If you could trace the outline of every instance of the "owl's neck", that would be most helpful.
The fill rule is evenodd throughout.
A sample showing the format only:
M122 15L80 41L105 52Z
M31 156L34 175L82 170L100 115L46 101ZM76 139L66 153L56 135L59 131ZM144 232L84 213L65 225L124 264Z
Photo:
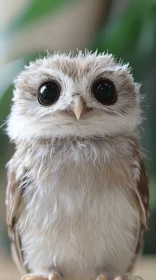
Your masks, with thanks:
M18 144L22 144L21 143L28 146L33 144L40 145L66 145L67 143L74 144L79 143L84 144L89 142L94 143L101 143L104 145L112 142L112 143L116 142L135 141L135 143L137 138L138 140L138 133L135 131L131 131L129 134L128 132L122 133L115 133L110 135L100 136L93 136L83 137L75 136L57 137L45 138L39 137L31 138L30 140L24 141L20 140L18 143Z
M102 157L109 160L112 158L114 159L120 157L120 158L129 157L134 153L134 150L138 149L138 144L136 134L129 134L131 135L125 134L118 134L102 138L103 137L83 138L77 137L73 137L45 139L36 139L33 141L22 143L24 142L18 143L18 148L22 149L27 149L33 154L39 154L43 159L43 156L47 157L51 156L53 157L58 156L63 157L61 156L70 154L74 158L80 157L84 160L88 160L90 157L94 160Z

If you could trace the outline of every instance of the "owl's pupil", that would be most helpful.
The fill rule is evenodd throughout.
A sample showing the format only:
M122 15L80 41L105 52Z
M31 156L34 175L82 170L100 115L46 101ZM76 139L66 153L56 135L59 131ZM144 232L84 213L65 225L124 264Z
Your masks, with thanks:
M104 105L111 105L115 103L117 99L117 95L116 90L114 84L109 81L105 80L100 80L94 83L92 90L94 96L98 102Z
M52 85L44 85L42 89L41 90L41 98L43 102L44 100L44 103L48 103L54 100L57 94L57 92L56 88Z
M39 91L39 95L38 97L39 103L45 106L51 105L55 103L59 97L60 93L60 90L58 85L54 82L49 82L44 84L40 87Z

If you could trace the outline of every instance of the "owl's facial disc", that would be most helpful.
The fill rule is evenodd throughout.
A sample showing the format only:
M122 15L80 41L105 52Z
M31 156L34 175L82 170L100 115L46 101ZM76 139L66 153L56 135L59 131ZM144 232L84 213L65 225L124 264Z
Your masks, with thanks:
M40 138L62 137L70 136L89 137L110 135L125 132L131 132L141 123L142 119L141 115L139 85L135 83L127 65L123 65L115 61L112 55L105 54L87 53L82 55L81 51L76 57L58 54L46 57L30 64L19 76L15 82L13 105L8 124L8 132L12 140Z

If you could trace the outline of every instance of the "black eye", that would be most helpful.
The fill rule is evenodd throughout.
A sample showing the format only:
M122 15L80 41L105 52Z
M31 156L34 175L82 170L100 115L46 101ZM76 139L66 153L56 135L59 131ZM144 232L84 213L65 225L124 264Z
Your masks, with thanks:
M42 84L39 89L38 94L38 100L41 105L48 106L54 104L58 99L60 95L60 86L55 82L47 82L43 84Z
M94 96L98 102L104 105L110 105L114 104L117 100L117 94L116 89L113 83L108 80L102 79L100 79L93 84L92 88L92 92Z

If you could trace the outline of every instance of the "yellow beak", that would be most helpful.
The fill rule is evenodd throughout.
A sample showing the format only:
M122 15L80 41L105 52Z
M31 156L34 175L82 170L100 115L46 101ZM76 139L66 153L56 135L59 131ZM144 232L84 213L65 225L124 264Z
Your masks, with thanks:
M84 107L84 103L81 97L77 96L79 97L76 97L75 102L73 109L73 111L77 119L78 120L79 120L83 110L85 106Z

